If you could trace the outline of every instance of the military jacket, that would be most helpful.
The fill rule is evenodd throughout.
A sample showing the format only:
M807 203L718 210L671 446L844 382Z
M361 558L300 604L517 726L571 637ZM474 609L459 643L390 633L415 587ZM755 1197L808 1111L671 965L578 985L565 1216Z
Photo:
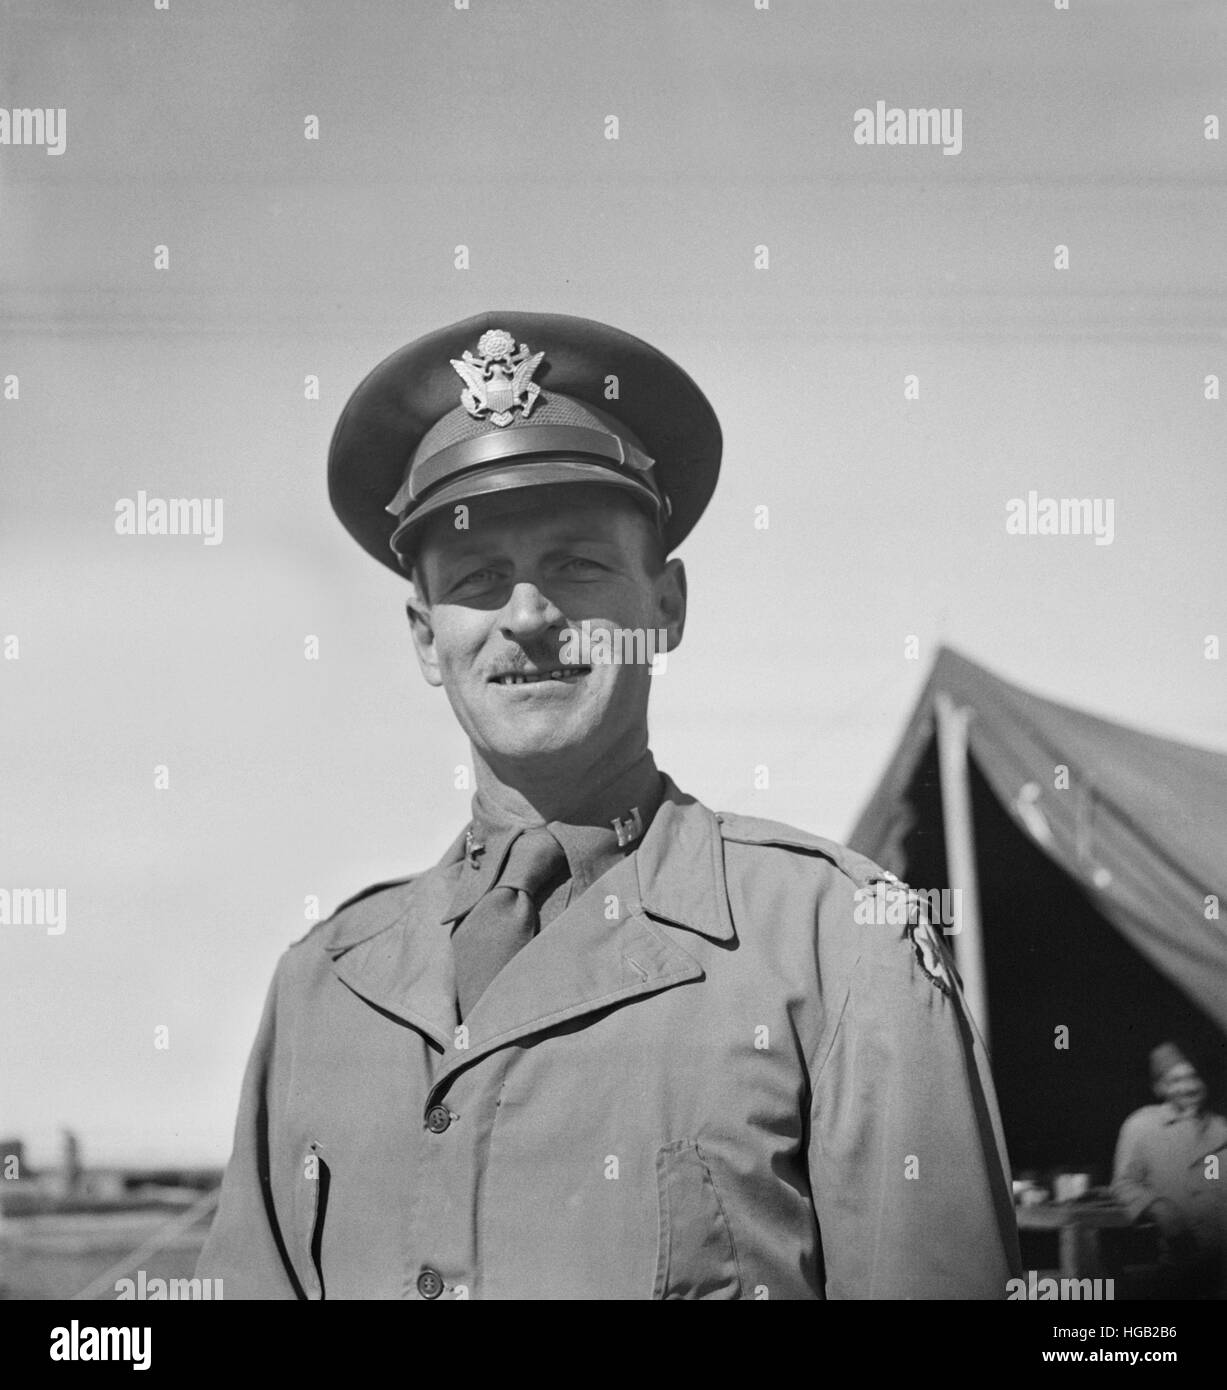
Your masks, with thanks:
M1020 1266L1005 1152L988 1065L940 933L917 913L907 889L861 855L786 825L709 810L665 779L665 798L638 848L588 888L509 962L461 1025L456 1016L448 907L467 865L462 836L432 870L361 894L285 952L276 970L243 1084L234 1148L198 1275L223 1279L228 1298L461 1299L791 1299L1002 1298ZM876 912L883 901L909 910Z

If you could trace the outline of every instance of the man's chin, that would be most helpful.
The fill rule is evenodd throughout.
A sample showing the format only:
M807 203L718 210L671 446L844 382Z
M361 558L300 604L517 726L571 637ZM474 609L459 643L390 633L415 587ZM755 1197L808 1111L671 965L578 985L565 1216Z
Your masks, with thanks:
M558 709L534 709L520 708L513 717L488 720L477 731L476 744L497 759L519 761L565 757L585 748L591 749L594 730L591 720L570 717Z
M582 736L568 737L564 731L551 728L538 731L521 729L510 735L484 740L483 752L490 759L509 763L542 764L554 759L563 762L590 746L590 741Z

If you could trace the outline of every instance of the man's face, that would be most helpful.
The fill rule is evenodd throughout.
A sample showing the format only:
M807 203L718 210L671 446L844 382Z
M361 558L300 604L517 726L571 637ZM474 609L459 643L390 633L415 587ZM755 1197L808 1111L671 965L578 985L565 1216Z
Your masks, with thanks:
M568 484L525 488L476 498L469 504L467 529L457 529L449 512L429 525L417 556L418 594L408 603L415 643L426 680L443 687L466 734L491 767L554 758L560 767L588 766L645 748L651 668L645 663L563 662L569 631L667 630L667 650L680 642L685 614L685 577L679 560L662 563L650 522L633 504L605 485Z
M1164 1099L1182 1111L1197 1110L1206 1097L1206 1088L1198 1073L1192 1065L1184 1063L1173 1067L1164 1074L1159 1086L1160 1093Z

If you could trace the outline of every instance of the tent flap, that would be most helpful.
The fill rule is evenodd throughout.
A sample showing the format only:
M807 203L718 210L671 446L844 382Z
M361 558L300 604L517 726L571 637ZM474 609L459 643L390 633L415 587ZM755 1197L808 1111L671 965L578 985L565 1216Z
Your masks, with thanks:
M942 650L881 782L849 838L852 847L894 868L914 817L906 790L933 737L935 703L940 692L970 713L970 753L989 787L1022 832L1074 880L1102 914L1146 960L1227 1032L1227 923L1216 915L1227 902L1227 756L1124 727L1025 692L948 649Z

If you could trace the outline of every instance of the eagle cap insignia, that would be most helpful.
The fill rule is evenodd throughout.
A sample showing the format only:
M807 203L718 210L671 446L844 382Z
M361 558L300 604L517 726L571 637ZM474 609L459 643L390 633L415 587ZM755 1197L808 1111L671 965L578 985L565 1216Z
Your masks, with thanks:
M478 339L476 354L466 349L460 359L450 359L450 364L466 384L459 398L470 415L501 428L511 424L517 409L527 419L542 389L530 379L545 355L543 351L530 355L527 344L521 343L517 349L514 337L503 329L490 329Z

